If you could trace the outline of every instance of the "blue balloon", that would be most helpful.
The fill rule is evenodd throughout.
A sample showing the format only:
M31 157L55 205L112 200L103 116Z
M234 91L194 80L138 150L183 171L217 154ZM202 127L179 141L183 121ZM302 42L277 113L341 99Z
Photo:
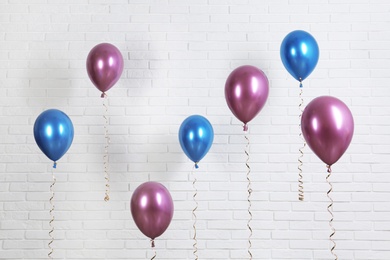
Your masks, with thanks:
M284 39L281 45L280 50L280 55L284 66L289 73L297 80L301 82L310 75L316 66L319 58L319 48L317 43L313 36L306 32L301 30L297 30L289 33Z
M205 117L198 115L192 115L185 119L181 125L179 131L179 138L180 144L183 150L187 157L195 163L195 167L198 168L197 163L206 155L210 148L213 142L214 136L214 132L212 127L209 121Z
M54 161L54 168L56 165L56 161L60 159L68 150L72 143L74 135L74 130L73 125L71 121L67 115L63 112L59 110L55 109L50 109L41 113L35 121L33 131L35 140L38 146L45 155L50 159Z

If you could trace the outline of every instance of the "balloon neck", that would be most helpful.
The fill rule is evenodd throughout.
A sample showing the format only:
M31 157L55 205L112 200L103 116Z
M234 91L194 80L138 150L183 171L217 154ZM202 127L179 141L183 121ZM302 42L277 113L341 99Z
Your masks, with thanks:
M101 98L105 98L107 95L104 91L103 93L102 91Z
M300 86L298 87L303 88L302 80L303 79L299 78Z
M244 124L243 129L243 131L246 131L244 132L248 131L248 127L247 124Z
M195 164L195 168L198 169L199 168L198 163L197 161Z
M327 165L327 172L330 173L332 172L331 165Z
M57 163L55 161L53 164L53 168L56 168L57 167Z
M154 248L155 246L154 239L151 239L151 247Z

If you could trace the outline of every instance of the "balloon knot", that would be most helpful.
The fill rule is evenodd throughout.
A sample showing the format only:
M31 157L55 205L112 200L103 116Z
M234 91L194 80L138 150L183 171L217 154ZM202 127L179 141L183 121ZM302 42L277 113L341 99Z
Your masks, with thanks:
M57 164L55 161L53 164L53 168L56 168Z
M101 98L105 98L107 96L105 92L103 92L102 91Z
M195 164L195 168L198 169L199 168L198 163L197 161Z
M244 124L243 129L243 131L248 131L248 127L247 124Z
M155 246L154 240L152 238L151 243L151 247L154 248Z

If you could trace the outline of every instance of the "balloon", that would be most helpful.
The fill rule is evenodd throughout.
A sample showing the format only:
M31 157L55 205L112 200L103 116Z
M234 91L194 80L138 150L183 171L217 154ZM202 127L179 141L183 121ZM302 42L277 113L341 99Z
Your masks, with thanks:
M182 148L187 157L195 163L195 167L198 168L197 163L206 155L210 148L213 142L214 134L213 129L209 121L205 117L198 115L192 115L185 119L181 125L179 131L179 141Z
M289 73L297 80L301 82L302 81L309 76L316 66L319 58L319 48L317 43L313 36L306 32L301 30L297 30L291 32L286 36L282 42L280 49L280 55L284 66Z
M301 123L302 132L305 139L309 146L318 157L329 166L335 163L344 153L350 144L354 130L354 122L352 114L348 107L341 101L334 97L326 96L316 98L309 103L302 114Z
M37 144L40 149L47 157L55 162L63 156L68 150L72 143L74 135L74 130L73 125L71 121L67 115L63 112L59 110L55 109L50 109L41 113L35 121L33 131L35 140ZM54 168L56 166L56 162L54 165Z
M131 208L131 213L135 223L142 233L153 240L163 234L168 227L173 216L174 205L173 204L172 198L168 190L162 184L155 182L145 182L138 187L133 193L130 204Z
M244 123L244 131L247 131L247 123L253 119L258 114L265 104L268 97L269 89L269 85L268 80L263 71L253 66L246 65L237 68L231 72L225 83L225 98L229 108L238 119Z
M109 90L119 79L122 73L124 64L123 63L123 58L120 52L114 45L107 43L102 43L97 45L90 51L88 55L86 64L88 75L93 84L102 92L102 97L104 97L105 92Z

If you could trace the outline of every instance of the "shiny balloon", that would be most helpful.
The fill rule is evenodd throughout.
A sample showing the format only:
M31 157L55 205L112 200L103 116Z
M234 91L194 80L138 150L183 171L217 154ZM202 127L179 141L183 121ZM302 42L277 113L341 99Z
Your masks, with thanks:
M226 81L225 86L225 98L229 108L238 119L244 123L244 130L247 130L247 123L253 119L261 110L265 104L268 97L269 89L269 82L264 72L254 66L246 65L237 68L231 72Z
M89 52L86 63L87 72L90 79L95 86L102 92L104 97L104 93L114 86L114 84L118 81L122 74L124 65L123 58L120 52L114 45L107 43L102 43L97 45Z
M181 147L186 155L190 159L194 162L196 167L198 162L207 154L213 142L214 132L212 126L208 120L204 117L199 115L192 115L185 119L182 123L179 130L179 140Z
M36 120L33 127L34 137L37 144L40 149L47 157L55 162L61 158L68 150L72 143L74 135L74 130L73 125L69 117L63 112L59 110L55 109L50 109L41 113Z
M312 72L316 66L319 58L319 49L318 45L316 41L312 35L304 31L300 30L296 30L291 32L286 36L282 42L280 49L280 55L284 66L289 73L297 80L301 82L309 76Z
M165 186L157 182L145 182L135 189L130 201L131 213L136 225L143 234L153 240L163 234L168 227L172 219L174 210L174 206L172 198Z
M308 145L319 158L328 165L331 165L338 161L348 147L352 139L354 130L354 122L352 114L348 107L341 101L334 97L326 96L316 98L309 103L304 110L301 120L301 127L303 135Z

